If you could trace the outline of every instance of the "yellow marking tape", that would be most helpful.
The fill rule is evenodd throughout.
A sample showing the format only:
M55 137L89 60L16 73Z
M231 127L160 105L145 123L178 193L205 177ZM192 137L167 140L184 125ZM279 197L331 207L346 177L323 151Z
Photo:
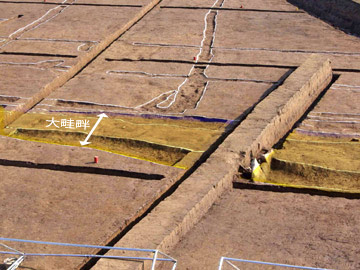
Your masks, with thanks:
M264 181L260 181L254 180L254 182L261 183L265 183L278 186L288 187L295 188L299 188L314 189L319 190L332 192L351 193L360 193L360 190L355 190L357 191L351 190L346 190L335 188L328 188L316 186L300 185L289 184L281 183L276 183L265 180Z

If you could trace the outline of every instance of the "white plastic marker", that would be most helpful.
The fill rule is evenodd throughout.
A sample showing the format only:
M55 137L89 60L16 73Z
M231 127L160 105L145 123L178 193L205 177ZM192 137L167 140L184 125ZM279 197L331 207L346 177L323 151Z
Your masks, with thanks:
M99 118L88 135L84 141L80 141L80 143L82 146L92 143L87 141L89 140L89 139L96 128L103 118L105 117L107 118L108 116L104 113L97 115Z

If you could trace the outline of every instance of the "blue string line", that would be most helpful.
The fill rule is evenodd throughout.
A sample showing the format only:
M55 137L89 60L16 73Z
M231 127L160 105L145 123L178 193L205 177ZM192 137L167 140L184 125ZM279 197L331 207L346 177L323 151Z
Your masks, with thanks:
M223 257L224 260L242 262L259 264L266 265L277 266L293 268L301 269L314 270L330 270L332 269L316 268L301 266L285 264L274 263L258 261L248 260L243 259L239 259Z
M128 259L135 260L153 260L153 258L143 257L139 257L119 256L97 255L93 254L61 254L41 253L24 253L20 254L15 252L9 251L0 251L0 254L18 255L25 256L38 256L47 257L51 256L56 257L75 257L96 258L116 259L127 260L125 259L130 260ZM166 258L158 258L155 260L159 261L163 261L174 262L174 260Z
M79 247L90 248L105 249L109 249L129 251L149 252L156 252L156 250L152 249L147 249L129 248L117 247L103 246L93 245L73 244L67 243L53 242L39 241L10 238L4 238L0 237L0 241L8 241L17 242L30 243L37 244L56 245L64 246Z

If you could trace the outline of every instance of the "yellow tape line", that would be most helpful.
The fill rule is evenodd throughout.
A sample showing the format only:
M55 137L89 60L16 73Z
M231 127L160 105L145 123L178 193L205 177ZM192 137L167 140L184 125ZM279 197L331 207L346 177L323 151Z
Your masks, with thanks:
M290 184L280 183L276 183L265 180L264 181L260 181L254 180L254 182L261 183L265 183L273 185L285 187L297 188L314 189L319 190L332 192L351 193L360 193L360 190L352 191L354 190L346 190L334 188L328 188L315 186L299 185Z

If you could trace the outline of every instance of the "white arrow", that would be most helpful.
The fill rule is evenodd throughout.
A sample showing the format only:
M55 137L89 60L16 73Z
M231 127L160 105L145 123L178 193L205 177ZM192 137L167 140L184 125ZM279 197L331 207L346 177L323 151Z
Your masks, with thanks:
M87 141L89 140L89 139L96 128L104 117L109 117L104 113L101 114L96 116L100 117L99 118L88 135L84 141L80 141L80 143L82 146L92 143Z

